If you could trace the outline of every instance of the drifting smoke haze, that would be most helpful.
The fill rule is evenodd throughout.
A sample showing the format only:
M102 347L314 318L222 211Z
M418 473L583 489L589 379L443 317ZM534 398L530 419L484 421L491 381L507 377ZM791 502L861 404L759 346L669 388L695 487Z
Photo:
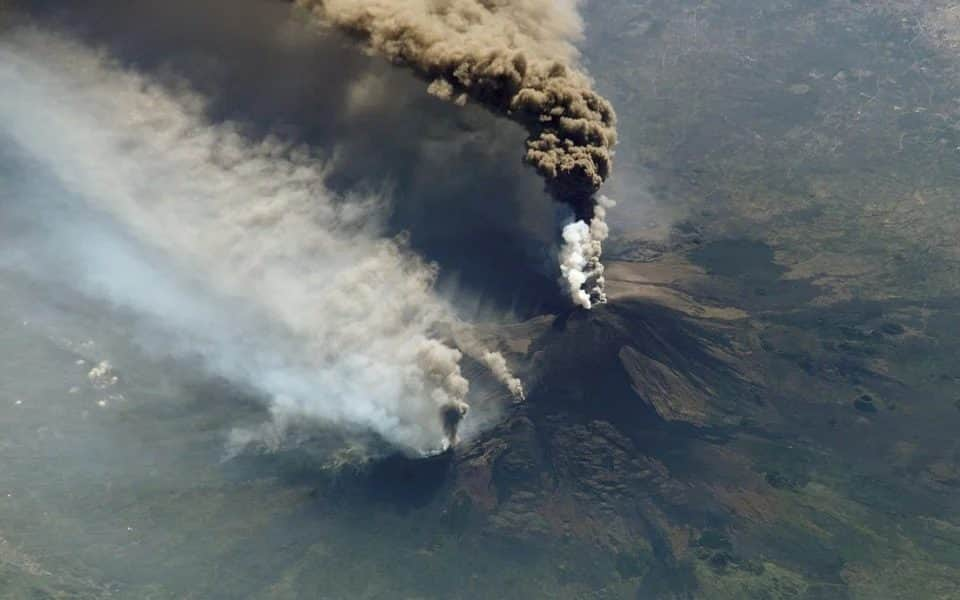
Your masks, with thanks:
M446 276L445 297L468 298L478 290L502 304L549 311L559 275L574 304L587 308L605 300L601 256L609 201L596 193L610 172L616 116L577 66L582 25L573 2L415 2L409 1L299 2L300 12L281 2L217 0L142 2L36 0L20 7L30 16L0 33L0 141L18 154L13 200L0 205L9 235L0 249L0 267L17 269L139 314L138 340L158 354L190 359L209 371L268 396L272 420L259 428L234 431L233 443L274 442L302 422L332 423L350 430L375 432L393 444L418 452L433 452L456 442L472 388L460 365L467 356L519 401L526 393L504 357L481 344L436 290L438 278ZM556 250L556 215L535 175L514 156L526 138L526 159L547 182L546 190L575 213ZM389 62L357 51L357 36L369 47ZM404 64L429 82L427 86L390 62ZM498 407L476 406L480 423Z
M125 66L174 88L185 81L207 99L205 114L211 122L234 121L253 139L272 134L325 152L328 188L338 193L389 194L392 201L383 218L390 235L409 231L410 248L440 266L438 284L442 294L454 298L461 314L469 318L499 318L505 313L525 317L565 308L567 301L557 293L558 270L556 266L557 220L568 215L550 204L540 179L515 156L525 137L522 128L475 105L461 108L428 95L422 82L380 58L364 55L356 41L335 30L317 28L302 11L293 10L289 4L267 0L168 0L162 3L144 2L35 0L24 4L34 20L83 40L85 45L105 48Z
M312 10L321 21L360 36L376 52L397 63L407 65L430 81L429 92L462 106L469 98L524 125L528 131L526 159L546 180L548 189L554 197L572 206L578 221L564 228L561 256L562 274L572 300L585 309L605 300L601 248L608 231L605 221L609 201L598 202L595 195L612 170L612 148L616 142L615 113L609 102L594 91L590 79L576 67L579 53L573 43L583 34L576 0L524 0L493 2L486 0L297 0L298 4Z
M205 115L205 99L188 91L173 92L149 78L117 67L110 59L64 37L32 29L4 32L0 47L0 133L16 149L28 175L15 176L13 198L0 205L10 230L0 252L0 265L66 284L87 296L105 299L142 316L150 329L144 340L156 352L195 358L211 372L248 385L267 395L276 426L308 419L376 432L396 445L425 453L455 442L470 386L460 369L462 353L434 337L436 328L456 322L448 306L432 292L437 270L410 251L403 239L383 237L386 198L379 195L338 194L327 185L328 165L304 149L270 137L253 142L230 123L212 124ZM502 356L485 361L516 395Z

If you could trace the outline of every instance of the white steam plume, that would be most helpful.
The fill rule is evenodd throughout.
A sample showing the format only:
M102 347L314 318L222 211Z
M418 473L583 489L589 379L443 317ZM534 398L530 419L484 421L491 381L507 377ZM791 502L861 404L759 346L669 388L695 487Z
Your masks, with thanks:
M563 242L560 253L561 274L574 303L586 309L592 308L596 303L606 303L606 295L604 291L604 267L600 260L602 252L602 243L609 235L609 228L606 222L606 210L616 204L610 199L602 195L597 198L597 205L594 212L594 217L588 224L581 219L565 226L563 230Z
M121 70L99 54L54 34L22 29L0 36L0 131L68 193L54 199L41 192L23 194L15 210L30 214L52 231L30 247L9 248L0 243L0 259L36 274L64 277L82 293L106 299L143 316L153 329L145 342L155 351L187 357L200 355L205 369L250 385L269 396L276 426L305 419L376 431L391 442L415 451L432 452L456 441L458 424L466 413L469 384L460 372L460 352L433 338L430 332L451 319L447 306L433 295L434 269L407 250L402 240L383 239L378 220L384 202L378 197L339 197L326 187L324 165L304 151L273 140L251 142L229 124L213 125L203 115L203 100L188 93L172 93L142 76Z

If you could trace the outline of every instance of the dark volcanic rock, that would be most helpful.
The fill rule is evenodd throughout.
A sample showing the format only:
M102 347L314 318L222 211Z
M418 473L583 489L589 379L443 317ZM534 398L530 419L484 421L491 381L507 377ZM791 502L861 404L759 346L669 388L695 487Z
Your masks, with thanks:
M892 322L888 322L881 325L880 329L883 333L888 335L897 336L901 335L905 333L905 328L901 325L897 323Z
M872 396L865 394L854 400L854 406L858 411L868 413L876 413L878 410L876 405Z
M467 497L497 531L518 537L569 536L613 549L630 548L638 539L659 540L660 553L670 559L686 543L673 538L665 511L723 512L718 501L704 488L691 493L691 484L676 476L657 454L692 443L709 446L721 428L750 416L756 424L769 420L769 409L755 402L756 386L736 368L735 350L729 342L736 332L695 321L661 306L623 303L586 313L579 311L560 317L530 343L530 355L537 358L539 384L532 388L527 403L516 408L515 414L460 454L456 467L455 495ZM658 447L656 440L669 441Z
M663 535L652 531L643 507L652 505L652 496L683 496L663 464L641 453L629 439L608 422L596 421L573 423L561 416L551 417L536 425L528 416L517 415L498 428L489 438L474 445L459 458L455 495L466 496L487 515L489 524L500 534L525 538L572 538L614 550L631 548L637 540Z
M756 401L757 387L738 367L737 351L732 342L738 334L732 326L695 320L670 309L652 304L621 302L585 314L580 312L557 318L551 329L532 343L532 351L540 353L540 386L530 392L530 402L538 412L568 411L582 417L611 421L631 437L636 430L659 427L665 422L701 428L723 427L745 415L764 422L770 418Z

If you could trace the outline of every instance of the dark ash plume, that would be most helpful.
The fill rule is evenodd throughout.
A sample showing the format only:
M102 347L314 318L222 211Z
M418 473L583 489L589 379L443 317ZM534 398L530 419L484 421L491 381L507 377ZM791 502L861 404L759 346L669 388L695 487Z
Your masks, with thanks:
M596 248L596 255L587 258L587 268L571 277L563 274L575 302L589 309L593 302L604 301L602 267L599 262L599 246L606 231L605 225L590 227L604 217L603 211L597 212L595 195L612 170L612 149L617 140L615 112L609 102L592 89L591 80L575 66L579 55L573 43L581 34L582 25L573 0L440 0L428 3L421 0L296 0L297 4L311 10L323 22L361 37L376 52L396 63L406 65L433 82L427 88L435 95L462 104L471 99L522 124L528 132L526 159L546 180L548 189L555 198L570 205L588 233L604 233L586 240L579 234L572 243L565 231L565 243ZM587 293L582 286L593 285Z

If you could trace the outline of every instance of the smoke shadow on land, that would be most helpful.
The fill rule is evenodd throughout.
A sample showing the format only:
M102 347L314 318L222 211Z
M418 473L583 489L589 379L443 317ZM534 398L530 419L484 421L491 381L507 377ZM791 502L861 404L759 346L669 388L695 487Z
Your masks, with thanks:
M267 453L243 453L224 463L224 471L234 480L255 480L266 476L278 478L288 485L312 487L311 496L323 500L323 504L342 506L378 504L388 506L400 512L405 512L429 505L447 485L455 454L451 451L428 457L413 457L397 452L357 462L347 462L338 466L330 466L328 461L321 460L308 444L301 443L288 449ZM329 453L321 453L322 457L329 457Z
M557 281L555 249L559 209L547 195L537 174L521 162L526 134L519 126L472 105L463 109L428 95L424 82L382 60L365 55L350 38L293 20L289 4L264 0L173 0L166 2L91 0L38 0L24 9L36 23L67 31L96 46L103 46L124 65L160 78L173 86L185 84L209 98L208 114L213 121L236 121L254 138L272 134L308 146L331 158L328 186L341 193L383 191L393 200L386 233L409 232L411 247L440 266L440 289L462 308L509 311L520 317L561 309L566 304Z
M367 497L374 501L389 504L400 509L420 508L428 504L443 487L447 480L452 463L453 451L448 451L441 454L424 458L411 458L402 454L394 454L378 461L371 465L360 482Z

